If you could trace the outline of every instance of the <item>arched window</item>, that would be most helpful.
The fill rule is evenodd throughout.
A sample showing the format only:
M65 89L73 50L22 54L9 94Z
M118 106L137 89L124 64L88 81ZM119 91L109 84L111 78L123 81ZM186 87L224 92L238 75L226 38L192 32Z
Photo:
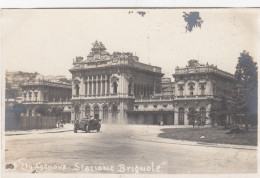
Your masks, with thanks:
M117 119L118 115L118 110L117 106L114 105L112 108L112 117L113 123L116 123L118 118Z
M27 93L23 93L24 99L24 101L26 101Z
M79 94L79 85L77 84L76 83L75 88L76 93L75 93L77 97Z
M182 107L180 108L179 109L178 117L179 123L179 125L184 125L184 108Z
M189 88L190 92L190 95L193 96L194 92L193 94L194 86L192 85L191 84Z
M203 85L202 84L200 88L201 92L201 95L205 95L205 86Z
M97 106L95 106L94 111L94 117L95 119L99 119L99 107Z
M35 101L37 101L38 93L39 92L34 92L35 97L34 95L35 98Z
M117 92L117 88L118 86L116 82L113 82L113 93L116 94Z
M108 118L108 108L109 107L105 106L103 108L103 121L106 122L107 122Z
M179 88L179 92L180 96L183 96L183 89L184 91L183 85L180 85Z
M32 91L28 92L29 96L29 101L31 101L32 96L32 92L30 92Z
M88 116L89 118L90 114L90 108L91 107L87 106L85 108L85 116Z

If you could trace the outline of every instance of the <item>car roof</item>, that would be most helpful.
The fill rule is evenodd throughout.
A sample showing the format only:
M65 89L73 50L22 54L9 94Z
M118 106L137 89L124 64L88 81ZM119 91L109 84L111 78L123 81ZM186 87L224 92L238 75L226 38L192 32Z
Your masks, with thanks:
M82 120L88 120L88 118L82 118Z

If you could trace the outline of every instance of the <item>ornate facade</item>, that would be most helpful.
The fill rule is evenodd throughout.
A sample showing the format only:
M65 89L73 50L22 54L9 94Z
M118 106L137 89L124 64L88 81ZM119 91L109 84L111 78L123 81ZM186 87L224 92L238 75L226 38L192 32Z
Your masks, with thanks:
M100 118L103 122L112 123L147 124L158 124L158 121L162 121L166 124L173 125L182 125L191 124L187 118L187 113L191 107L200 112L204 118L208 117L209 110L212 102L217 101L219 97L226 95L230 95L234 82L234 76L217 68L215 65L202 65L196 60L190 60L187 66L182 68L177 67L173 76L175 81L171 82L170 78L162 78L164 74L161 72L161 68L141 63L138 58L131 53L122 53L116 52L109 54L102 43L96 41L93 45L90 54L85 58L77 56L73 62L73 68L69 70L72 74L72 111L71 116L72 120L80 119L88 115L92 115L96 118Z
M175 124L191 124L187 118L187 113L192 107L196 110L201 112L204 117L209 117L208 115L212 102L218 102L222 96L231 96L231 92L233 88L235 79L233 75L229 73L223 71L217 68L217 66L211 65L206 64L206 65L199 64L198 60L190 60L188 66L181 68L177 67L173 76L175 79L175 96L173 102L175 109L174 108L175 116Z
M147 98L156 93L161 93L161 78L163 75L161 72L161 68L141 63L140 63L138 58L131 53L124 53L114 52L113 54L109 54L102 43L96 41L93 45L90 53L85 60L83 57L76 57L73 63L74 67L70 71L72 74L72 115L72 119L79 119L88 115L92 115L96 118L102 119L103 122L114 123L127 123L128 114L127 113L133 109L136 98Z

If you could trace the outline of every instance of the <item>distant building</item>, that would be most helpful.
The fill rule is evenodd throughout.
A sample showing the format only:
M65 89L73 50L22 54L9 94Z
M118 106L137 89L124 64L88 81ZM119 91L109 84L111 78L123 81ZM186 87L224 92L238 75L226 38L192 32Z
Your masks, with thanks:
M8 71L6 71L6 87L5 91L6 91L5 99L10 101L10 100L14 101L18 99L19 100L22 96L22 90L20 86L21 84L22 83L29 80L35 80L38 74L37 72L33 73L17 71L12 72Z
M162 95L174 95L175 87L175 86L174 82L171 81L171 78L162 78Z
M38 114L35 112L36 108L42 105L55 106L56 106L60 107L64 109L64 114L63 112L64 119L68 122L70 122L71 102L70 102L72 90L70 84L66 84L58 83L42 80L34 80L36 81L31 81L25 82L21 84L22 92L23 102L26 106L26 115L29 116L34 116Z
M164 74L161 72L161 68L141 63L138 58L131 53L122 53L116 52L109 54L102 43L96 41L87 58L80 57L76 57L73 63L74 67L70 71L72 74L72 120L79 119L91 115L102 120L104 122L137 124L157 124L162 120L164 124L173 125L184 125L193 124L187 119L187 114L190 108L194 108L201 113L202 117L206 119L208 116L212 102L217 101L223 96L230 97L234 82L234 76L227 72L222 71L213 65L202 65L196 60L190 60L187 66L182 68L177 67L173 75L174 81L173 83L170 78L162 78ZM229 121L231 116L226 116Z

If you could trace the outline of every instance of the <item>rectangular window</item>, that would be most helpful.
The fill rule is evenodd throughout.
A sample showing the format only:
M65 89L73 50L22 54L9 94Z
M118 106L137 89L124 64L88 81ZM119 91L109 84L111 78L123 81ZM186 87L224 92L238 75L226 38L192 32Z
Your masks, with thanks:
M96 95L96 82L93 82L93 95Z
M108 77L107 86L107 93L109 96L110 90L110 84L109 79Z
M98 82L98 95L100 95L101 91L101 82Z
M90 82L89 85L89 95L92 95L92 82Z
M105 93L105 81L102 81L102 95L106 94Z
M39 92L34 92L35 97L35 101L37 101L38 93Z

